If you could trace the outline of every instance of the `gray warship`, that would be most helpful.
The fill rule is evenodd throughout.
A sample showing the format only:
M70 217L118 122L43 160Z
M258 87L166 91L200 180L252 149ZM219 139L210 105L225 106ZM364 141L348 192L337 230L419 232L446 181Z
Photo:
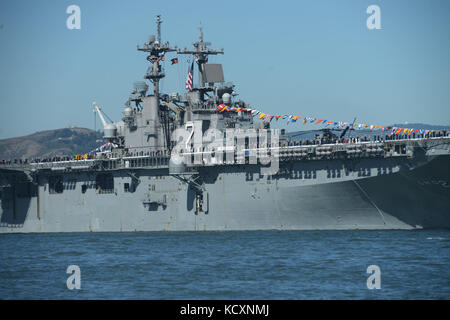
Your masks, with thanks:
M339 137L329 130L322 133L320 143L296 141L283 130L270 129L270 121L255 121L247 103L237 98L234 84L224 81L222 65L208 63L208 56L223 54L223 50L209 49L210 43L204 42L201 28L199 41L194 42L192 50L175 48L161 40L161 18L157 16L157 36L149 36L148 42L136 49L145 53L150 64L144 77L146 81L136 82L119 122L107 122L99 105L93 105L103 123L107 148L87 157L0 164L0 233L56 232L199 231L256 230L317 230L450 228L450 136L446 134L437 136L430 135L404 138L345 139L351 128L347 126ZM184 94L160 92L159 83L165 75L161 62L168 52L189 56L195 61L198 84L193 86ZM217 106L235 107L236 112L221 112ZM153 92L148 93L148 82L153 86Z

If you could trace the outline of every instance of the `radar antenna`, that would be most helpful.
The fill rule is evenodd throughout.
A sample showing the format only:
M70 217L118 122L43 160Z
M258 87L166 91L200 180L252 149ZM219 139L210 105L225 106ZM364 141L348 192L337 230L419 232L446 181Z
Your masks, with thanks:
M154 94L158 99L159 95L159 82L165 75L159 63L160 61L164 61L165 57L165 53L170 52L177 51L177 47L173 48L168 43L162 44L161 37L161 25L162 21L159 14L156 18L157 30L157 38L155 42L155 35L150 35L148 42L143 44L145 45L142 48L137 45L137 50L149 53L147 60L153 65L148 68L146 75L145 74L144 78L152 82L154 86Z
M198 65L199 77L199 89L206 89L205 86L206 83L204 75L204 66L208 61L208 55L224 54L224 50L223 48L219 51L215 49L209 49L208 47L212 43L203 41L203 32L201 24L199 28L200 33L198 42L193 42L194 50L188 50L185 47L184 50L178 50L176 54L190 54L194 56L194 58Z

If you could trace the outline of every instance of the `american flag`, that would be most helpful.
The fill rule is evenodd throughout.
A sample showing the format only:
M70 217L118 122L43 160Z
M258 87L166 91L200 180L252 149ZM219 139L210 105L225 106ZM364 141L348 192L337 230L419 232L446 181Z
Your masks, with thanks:
M188 74L186 82L186 89L188 89L188 91L192 91L193 79L193 73L194 63L193 61L190 68L188 68Z
M157 58L156 62L163 61L165 61L165 53L163 53L163 55Z

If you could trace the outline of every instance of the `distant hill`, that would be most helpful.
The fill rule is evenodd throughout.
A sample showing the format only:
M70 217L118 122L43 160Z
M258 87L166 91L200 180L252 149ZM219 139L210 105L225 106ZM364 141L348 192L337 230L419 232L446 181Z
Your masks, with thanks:
M0 160L17 159L21 159L44 158L56 156L71 156L77 154L84 154L94 149L103 143L103 141L96 141L97 136L100 140L103 135L92 130L84 128L66 128L62 129L43 131L26 136L0 140Z

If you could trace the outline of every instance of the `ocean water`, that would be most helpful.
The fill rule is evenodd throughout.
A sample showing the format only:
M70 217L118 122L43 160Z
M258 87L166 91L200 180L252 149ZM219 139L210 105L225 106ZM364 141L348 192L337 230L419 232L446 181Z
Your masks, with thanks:
M254 231L249 232L177 232L34 234L0 234L0 299L450 299L450 231ZM71 275L66 272L69 265L77 265L80 269L80 289L68 290L67 280ZM366 270L371 264L380 268L380 289L368 289L367 280L370 275Z

